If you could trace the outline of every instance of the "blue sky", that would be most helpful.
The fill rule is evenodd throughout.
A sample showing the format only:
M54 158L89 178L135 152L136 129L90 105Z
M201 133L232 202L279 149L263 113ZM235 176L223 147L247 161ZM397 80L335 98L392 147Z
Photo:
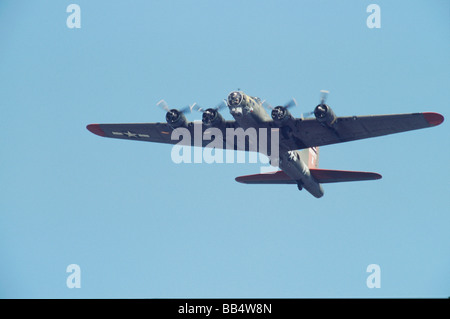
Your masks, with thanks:
M1 145L0 188L0 298L82 298L349 297L449 297L450 290L449 128L448 124L450 31L450 3L446 1L105 1L5 1L0 1L0 105ZM371 171L384 175L380 181L324 185L325 196L319 200L293 186L245 185L234 182L235 176L259 173L260 164L174 164L171 159L171 146L100 138L85 130L89 123L163 122L165 114L154 105L162 98L175 108L190 104L215 105L237 88L278 105L295 97L299 105L293 112L297 116L318 104L320 89L330 90L328 102L339 116L434 111L442 114L448 119L439 127L321 148L320 168ZM73 2L81 7L81 29L68 29L66 7ZM373 2L381 7L381 29L368 29L366 7ZM81 270L81 288L68 289L66 266L77 263ZM376 263L381 269L381 288L368 289L366 267ZM201 119L199 113L187 115L190 120ZM232 119L226 110L223 117Z

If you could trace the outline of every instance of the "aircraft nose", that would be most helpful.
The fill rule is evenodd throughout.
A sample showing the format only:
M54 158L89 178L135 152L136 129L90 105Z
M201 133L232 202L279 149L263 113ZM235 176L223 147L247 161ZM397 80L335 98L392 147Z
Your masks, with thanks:
M228 96L228 105L231 106L237 106L241 103L243 98L241 93L236 91L235 92L231 92Z
M235 116L239 117L243 115L243 112L241 107L232 107L230 111L230 113L234 116Z

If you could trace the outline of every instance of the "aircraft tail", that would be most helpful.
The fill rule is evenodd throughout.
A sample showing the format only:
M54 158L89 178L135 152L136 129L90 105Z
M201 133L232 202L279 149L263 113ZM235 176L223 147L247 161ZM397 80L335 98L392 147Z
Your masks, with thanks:
M318 183L332 183L356 181L375 180L383 178L380 174L371 172L352 171L319 169L319 147L313 147L305 149L299 151L300 157L303 163L307 163L310 173ZM257 174L241 176L234 178L238 182L248 184L297 184L299 183L284 172L281 169L280 171Z
M307 164L308 168L318 168L319 164L319 147L310 147L312 148L303 149L299 151L301 160L305 163Z
M326 169L310 168L311 175L315 178L318 183L327 183L346 182L355 181L374 180L381 179L381 175L376 173L368 172L353 171L331 170ZM297 181L293 180L283 171L279 171L272 173L268 173L240 176L235 179L238 182L248 184L297 184Z

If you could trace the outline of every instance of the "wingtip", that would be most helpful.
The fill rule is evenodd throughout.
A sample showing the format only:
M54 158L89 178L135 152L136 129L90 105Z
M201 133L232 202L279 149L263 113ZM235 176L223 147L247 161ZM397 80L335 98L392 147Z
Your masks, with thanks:
M104 132L101 128L99 124L90 124L85 127L90 131L90 132L99 136L105 137L105 133Z
M425 119L430 125L431 126L436 126L441 124L444 120L444 116L438 113L430 112L424 112L423 115Z
M246 183L245 180L245 176L239 176L235 178L235 181L241 183Z

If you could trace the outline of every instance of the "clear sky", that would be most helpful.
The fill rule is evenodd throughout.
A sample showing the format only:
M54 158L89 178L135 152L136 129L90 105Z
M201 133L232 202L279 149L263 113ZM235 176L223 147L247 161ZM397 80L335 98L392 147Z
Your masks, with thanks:
M418 1L137 1L33 1L1 0L0 5L0 253L0 298L89 298L344 297L450 297L449 103L450 97L450 1ZM379 172L384 178L377 181L324 185L325 195L319 200L291 185L246 185L235 182L235 176L259 173L261 164L175 164L171 159L171 146L109 139L91 134L85 127L91 123L163 122L166 114L154 105L162 98L172 107L183 107L194 102L208 106L215 105L237 88L277 106L295 97L299 106L291 112L297 116L317 106L321 89L330 90L328 102L340 116L434 111L443 114L447 120L438 127L321 148L320 168ZM81 28L68 28L66 7L73 2L81 7ZM381 28L368 28L366 7L373 2L381 8ZM366 283L368 265L379 264L381 288L370 288ZM81 288L68 288L66 267L79 264ZM188 114L189 120L201 119L201 113ZM223 117L232 119L226 109Z

